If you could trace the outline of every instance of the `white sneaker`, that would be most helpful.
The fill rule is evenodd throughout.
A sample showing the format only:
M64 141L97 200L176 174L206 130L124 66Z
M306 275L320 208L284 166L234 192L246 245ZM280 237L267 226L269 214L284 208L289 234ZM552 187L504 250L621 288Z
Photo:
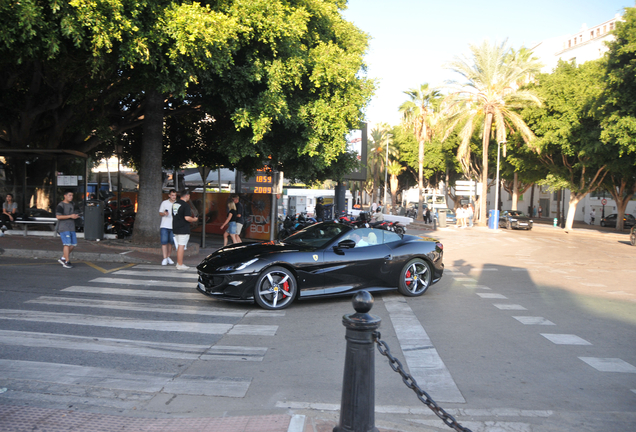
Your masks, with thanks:
M177 264L176 267L177 270L187 270L191 267L185 265L181 265Z
M166 258L168 266L169 265L173 265L174 263L170 258L169 256L168 258Z
M167 260L166 258L162 260L162 266L164 266L168 265L168 258Z

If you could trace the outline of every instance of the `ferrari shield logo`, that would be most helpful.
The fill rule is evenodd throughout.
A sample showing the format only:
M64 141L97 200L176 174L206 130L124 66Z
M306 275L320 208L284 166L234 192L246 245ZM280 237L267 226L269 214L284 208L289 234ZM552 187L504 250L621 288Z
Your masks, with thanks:
M313 255L313 257L314 261L318 261L318 255Z

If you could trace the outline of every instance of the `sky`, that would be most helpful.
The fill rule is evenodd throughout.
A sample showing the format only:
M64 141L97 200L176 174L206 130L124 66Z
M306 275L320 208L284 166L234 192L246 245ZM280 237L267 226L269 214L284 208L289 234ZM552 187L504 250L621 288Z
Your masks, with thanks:
M448 1L394 0L348 0L348 9L343 12L345 18L371 36L370 46L365 59L367 66L367 77L378 80L376 93L366 111L367 122L371 125L383 122L395 125L400 121L398 106L409 98L402 92L425 83L437 87L443 86L446 81L459 78L443 67L456 57L469 53L469 44L479 44L485 39L495 42L502 42L507 39L510 46L517 49L523 46L530 48L542 40L577 33L585 23L589 28L611 19L625 7L634 7L634 0L536 0L523 2L512 0L452 0Z

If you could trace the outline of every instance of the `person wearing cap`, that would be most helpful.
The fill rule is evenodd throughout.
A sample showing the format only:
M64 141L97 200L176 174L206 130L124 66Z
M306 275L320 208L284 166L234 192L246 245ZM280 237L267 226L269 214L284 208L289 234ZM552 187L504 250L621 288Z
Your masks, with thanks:
M192 215L191 209L188 203L190 199L190 193L188 190L184 190L177 198L176 202L172 204L173 224L173 233L176 245L177 245L177 261L176 270L186 270L190 268L183 264L184 252L190 237L190 223L195 222L199 219Z

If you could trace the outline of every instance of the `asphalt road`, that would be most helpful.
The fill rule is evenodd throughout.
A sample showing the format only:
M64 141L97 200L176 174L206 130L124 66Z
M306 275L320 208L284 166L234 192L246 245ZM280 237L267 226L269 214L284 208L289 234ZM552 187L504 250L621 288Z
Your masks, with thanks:
M290 411L320 417L338 417L345 349L343 314L354 312L349 298L298 302L284 311L271 313L250 305L233 305L206 298L192 289L196 275L179 273L156 266L125 266L101 263L76 263L70 271L51 261L1 258L0 267L0 403L81 410L135 416L205 416L270 414ZM541 230L517 231L450 228L435 233L445 246L446 276L422 297L408 299L393 293L377 295L371 313L382 317L381 336L422 386L442 406L473 431L636 431L636 267L636 248L626 243ZM376 426L407 431L448 430L409 390L383 357L376 355Z

